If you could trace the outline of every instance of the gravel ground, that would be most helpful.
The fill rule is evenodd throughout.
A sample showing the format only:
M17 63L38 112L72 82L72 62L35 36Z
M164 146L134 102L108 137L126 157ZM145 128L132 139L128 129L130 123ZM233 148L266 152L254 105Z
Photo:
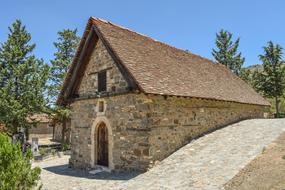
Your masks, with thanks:
M231 179L243 168L258 155L262 152L263 148L276 139L281 133L285 131L285 119L276 119L272 120L266 119L255 119L240 122L229 126L202 137L188 144L170 156L146 173L136 176L138 174L132 173L111 174L105 173L91 175L81 170L75 170L68 168L68 157L64 157L34 164L43 168L41 176L43 185L43 189L54 190L52 189L70 190L77 190L100 189L105 190L109 189L132 190L160 190L181 189L208 190L223 189L223 185Z

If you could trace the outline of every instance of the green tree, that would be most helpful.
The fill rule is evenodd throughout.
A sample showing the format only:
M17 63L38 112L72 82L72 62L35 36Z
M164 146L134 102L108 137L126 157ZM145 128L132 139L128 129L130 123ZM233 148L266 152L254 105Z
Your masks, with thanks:
M240 70L240 74L239 75L241 79L242 79L250 85L252 84L252 72L250 70L243 68Z
M54 45L57 50L55 54L54 53L55 58L51 62L51 66L52 64L50 75L49 98L51 102L53 120L57 123L61 123L62 127L61 135L63 136L61 140L63 146L66 141L65 136L66 138L67 127L67 123L70 115L70 111L68 107L55 106L55 101L59 94L61 89L69 67L75 55L77 46L78 46L80 39L77 35L77 29L72 30L70 29L65 29L62 31L58 32L58 42L55 42Z
M281 46L277 44L275 45L274 46L273 42L269 41L267 46L262 48L264 49L264 55L259 55L259 57L263 64L263 70L262 72L258 72L254 74L255 82L255 88L259 91L263 93L266 97L270 98L274 98L275 103L276 115L278 118L279 116L279 107L280 99L283 95L285 90L285 68L283 64L284 62L282 59L283 54L282 50L283 50Z
M7 41L1 44L0 51L0 123L5 124L6 128L8 128L9 132L13 133L18 131L18 129L23 129L31 127L34 123L27 120L28 116L41 112L45 109L46 101L45 96L46 82L48 77L49 67L41 60L36 58L32 53L35 47L35 44L30 43L31 39L31 35L26 30L25 26L23 26L20 20L16 20L9 29L9 33Z
M41 169L37 167L32 169L30 161L32 158L32 154L30 150L23 156L21 149L20 144L12 144L10 139L4 134L0 133L0 190L29 190L36 186L41 172Z
M61 129L61 144L63 149L65 142L66 144L66 132L68 131L67 124L68 126L68 121L70 118L71 112L69 108L69 107L68 107L57 106L53 107L53 121L56 123L60 123L62 128Z
M77 29L73 30L68 29L64 29L63 31L58 32L58 42L55 42L54 45L57 50L57 52L53 55L55 56L54 60L51 60L51 70L49 80L50 80L49 93L50 99L52 104L54 104L58 96L63 84L64 79L67 73L69 67L75 54L77 46L78 46L80 38L77 35Z
M230 69L231 71L237 75L241 74L240 73L241 68L245 60L241 55L242 54L237 52L239 44L239 37L234 43L232 40L232 33L229 32L225 30L220 30L220 32L216 34L216 39L215 43L218 50L212 49L212 54L217 62L218 62L224 65Z

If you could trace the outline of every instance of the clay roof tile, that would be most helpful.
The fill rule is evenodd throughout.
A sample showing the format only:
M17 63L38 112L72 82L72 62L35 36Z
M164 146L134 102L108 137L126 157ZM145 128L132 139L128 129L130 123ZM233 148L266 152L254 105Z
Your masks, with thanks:
M250 104L265 105L270 105L269 102L256 92L247 84L224 66L220 64L195 54L169 45L133 31L101 19L96 19L91 17L87 26L90 30L91 25L95 26L100 32L103 38L118 57L125 68L130 72L133 79L144 93L151 94L158 94L191 97L228 101ZM62 91L61 96L64 94L65 86ZM68 84L69 77L64 81ZM78 54L80 54L81 49L79 46ZM71 66L70 72L74 71ZM81 46L85 43L82 41ZM77 64L74 60L73 64Z

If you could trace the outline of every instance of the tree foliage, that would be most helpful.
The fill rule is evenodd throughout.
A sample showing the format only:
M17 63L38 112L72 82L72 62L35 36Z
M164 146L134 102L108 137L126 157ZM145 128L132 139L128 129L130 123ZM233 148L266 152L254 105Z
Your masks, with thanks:
M26 28L22 24L20 20L16 20L9 29L8 39L0 46L0 123L5 124L6 128L8 128L10 132L16 132L18 128L29 128L34 123L27 121L28 116L41 112L45 109L46 100L44 95L45 91L49 68L42 60L36 58L32 53L35 47L35 44L30 43L31 39L31 35L27 32Z
M245 68L242 68L240 71L239 77L250 85L252 86L252 82L253 80L252 76L252 72L249 70Z
M245 60L246 59L241 56L241 53L237 53L240 39L238 38L234 43L232 40L232 33L229 32L224 30L220 30L220 32L216 34L216 39L215 43L217 48L217 50L213 49L212 54L217 62L222 64L229 68L232 72L238 75L240 74L241 68Z
M58 41L53 44L57 50L55 54L54 53L55 58L51 61L51 65L52 65L50 74L49 78L50 82L49 91L49 98L51 102L52 115L54 122L62 124L62 144L66 143L65 142L65 135L67 131L67 122L70 116L70 111L68 107L64 107L54 104L59 94L61 89L69 67L75 55L77 46L78 46L80 38L77 35L77 30L75 29L73 30L69 29L65 29L62 31L58 32Z
M4 134L0 133L0 190L29 190L36 186L41 172L41 169L37 167L32 169L30 161L32 156L30 149L23 157L21 149L20 144L12 144L10 139Z
M62 147L66 142L66 133L69 129L67 128L68 122L69 118L70 120L71 111L69 107L58 106L54 106L56 107L53 107L53 121L56 123L60 123L62 125L61 132L61 139Z
M283 50L281 46L277 44L275 45L273 42L269 41L267 46L263 47L264 51L264 54L259 56L259 57L263 64L263 71L261 72L256 72L254 75L254 85L257 90L263 93L263 95L269 98L274 98L275 102L276 115L278 116L279 114L279 109L280 97L284 96L285 88L285 68L283 64L284 62L282 58L283 54L282 50Z
M58 96L63 84L64 79L67 73L69 66L71 63L74 56L80 39L77 35L77 30L64 29L63 31L58 32L58 42L54 42L54 45L57 51L54 55L55 56L54 60L51 60L51 70L49 78L50 81L49 92L50 99L52 104L54 104L56 99Z

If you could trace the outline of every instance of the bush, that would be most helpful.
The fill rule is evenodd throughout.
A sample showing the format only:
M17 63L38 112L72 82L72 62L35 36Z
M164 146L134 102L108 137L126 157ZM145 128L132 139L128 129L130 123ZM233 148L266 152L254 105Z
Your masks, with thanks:
M66 151L71 149L70 148L69 144L65 143L62 145L62 151Z
M54 149L52 149L51 152L54 157L56 154L56 150Z
M39 154L43 157L47 155L47 151L43 148L39 148Z
M30 161L32 157L32 153L29 148L27 152L24 156L21 150L20 144L12 144L8 136L0 132L0 190L29 190L36 186L38 181L40 177L41 169L37 167L32 169Z

